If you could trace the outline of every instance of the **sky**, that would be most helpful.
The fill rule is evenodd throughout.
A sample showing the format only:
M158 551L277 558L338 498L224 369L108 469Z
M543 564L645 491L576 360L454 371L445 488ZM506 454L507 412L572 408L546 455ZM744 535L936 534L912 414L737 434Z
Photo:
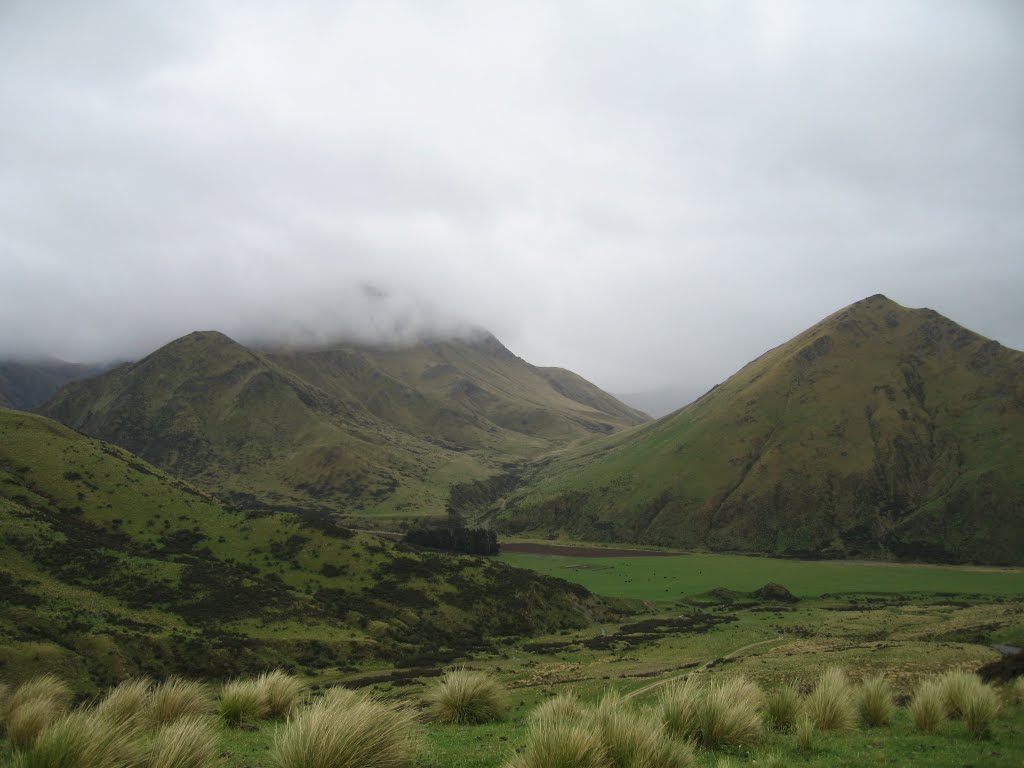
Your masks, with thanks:
M136 358L191 330L218 329L243 342L403 341L486 328L532 364L568 367L614 393L666 388L704 391L758 355L849 303L879 292L906 306L926 306L1018 350L1024 348L1024 8L1018 0L673 0L669 2L517 2L265 0L0 0L0 357L50 355L77 362Z

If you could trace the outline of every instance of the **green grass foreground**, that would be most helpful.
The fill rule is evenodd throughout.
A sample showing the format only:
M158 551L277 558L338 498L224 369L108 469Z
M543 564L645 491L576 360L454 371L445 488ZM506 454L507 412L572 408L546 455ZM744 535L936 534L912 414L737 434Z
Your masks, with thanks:
M653 600L671 600L683 595L701 594L720 587L749 593L769 582L781 583L799 597L813 597L829 593L942 593L1003 596L1024 595L1024 569L869 563L852 561L805 561L752 556L697 553L658 557L579 557L510 553L497 556L503 562L581 584L591 591L602 595Z

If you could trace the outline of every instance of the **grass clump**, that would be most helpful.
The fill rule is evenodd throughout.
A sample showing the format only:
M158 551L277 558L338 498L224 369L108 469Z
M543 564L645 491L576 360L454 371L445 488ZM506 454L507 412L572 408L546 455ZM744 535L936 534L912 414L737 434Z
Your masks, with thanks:
M260 719L267 711L266 700L263 689L257 680L247 679L240 679L223 684L217 704L217 713L222 722L229 726L237 726L244 722Z
M132 768L141 764L142 758L130 732L119 728L94 712L78 712L64 715L40 733L29 748L19 754L13 764L17 768Z
M94 710L97 715L119 728L138 731L145 727L148 715L152 690L152 682L144 678L134 678L122 682L110 690L96 705Z
M919 683L913 695L909 708L910 716L916 730L926 733L934 732L946 717L946 709L943 688L939 681L934 679L928 679Z
M414 764L420 750L419 732L411 709L360 696L352 697L328 697L317 701L292 716L276 735L271 754L271 764L277 768L403 768Z
M757 743L763 735L763 724L761 714L764 704L764 694L756 683L742 676L729 679L722 683L713 682L705 691L698 709L699 742L708 749Z
M302 683L298 678L279 669L263 673L256 678L256 685L260 691L263 702L262 707L266 717L273 719L284 719L290 714L295 706L299 703L303 689Z
M209 718L198 716L187 716L178 719L160 729L156 737L149 747L146 768L207 768L216 764L218 755L218 740L217 735Z
M39 700L48 702L54 712L62 712L67 710L73 698L73 691L62 681L51 673L27 680L10 692L4 701L1 720L6 723L14 712L21 706L28 702Z
M576 694L572 692L563 692L536 706L529 714L529 719L534 722L547 721L563 721L576 719L582 716L583 709Z
M588 716L604 746L610 768L695 768L695 757L689 744L670 737L662 723L647 712L635 712L618 694L608 693Z
M1008 702L1012 704L1019 704L1024 703L1024 677L1018 677L1006 685L1006 694Z
M496 721L504 717L509 708L507 692L499 683L483 673L458 669L447 672L444 676L427 694L431 716L439 722L474 724Z
M533 720L529 727L525 749L505 764L505 768L608 768L609 760L605 746L600 735L592 724L581 719L546 718Z
M814 750L815 736L815 729L814 722L808 714L802 714L797 719L794 726L794 733L798 747L803 753L808 754Z
M170 677L155 687L150 697L148 716L149 723L154 726L160 726L170 723L179 718L211 714L215 709L213 700L208 689L203 684L175 677Z
M765 719L769 729L780 732L786 732L793 728L801 708L801 698L799 690L796 685L790 683L775 688L767 693L765 705Z
M818 731L839 731L852 729L856 722L856 704L851 685L844 671L837 667L830 667L823 672L814 689L807 697L804 704L804 709Z
M892 691L884 676L877 675L866 679L860 685L859 693L860 711L863 722L870 727L878 727L887 725L895 707Z
M677 681L663 687L659 694L656 709L662 722L669 734L685 740L694 739L698 732L698 709L701 697L701 692L695 678L691 676L681 681Z
M45 699L33 699L25 702L12 711L6 723L6 732L11 745L16 749L21 750L25 749L31 745L39 734L51 723L57 713L52 702Z
M984 738L990 736L992 725L1000 713L1000 701L998 693L991 685L982 684L979 679L979 684L967 692L960 703L961 714L970 735L977 739Z

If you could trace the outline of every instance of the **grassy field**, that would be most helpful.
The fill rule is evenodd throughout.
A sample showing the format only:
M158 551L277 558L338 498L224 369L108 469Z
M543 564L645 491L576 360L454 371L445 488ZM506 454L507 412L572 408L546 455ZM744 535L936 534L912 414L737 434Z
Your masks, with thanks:
M670 557L627 557L589 558L511 553L498 556L506 563L576 582L599 594L651 600L671 600L683 595L696 595L718 588L750 592L769 582L784 584L795 596L808 597L831 593L940 593L1017 596L1024 595L1024 569L973 568L838 561L803 561L751 556L708 554L688 554Z

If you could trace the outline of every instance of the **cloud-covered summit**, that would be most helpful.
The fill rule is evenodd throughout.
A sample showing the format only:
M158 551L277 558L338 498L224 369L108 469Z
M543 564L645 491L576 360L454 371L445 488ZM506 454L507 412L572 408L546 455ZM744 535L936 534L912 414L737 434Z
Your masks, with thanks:
M1024 10L1002 0L824 3L560 3L256 2L193 0L170 4L10 0L0 13L0 354L50 354L73 360L134 356L196 328L217 328L239 339L385 338L486 327L530 362L568 366L608 388L627 392L691 379L708 385L842 305L879 291L909 306L927 305L1010 346L1024 347L1019 289L1024 278L1024 97L1017 81L1024 68Z

